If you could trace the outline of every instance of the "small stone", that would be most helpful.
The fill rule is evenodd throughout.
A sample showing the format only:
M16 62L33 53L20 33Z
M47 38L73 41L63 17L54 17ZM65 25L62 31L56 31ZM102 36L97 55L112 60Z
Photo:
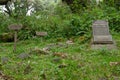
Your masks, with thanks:
M51 50L50 47L46 47L42 49L44 50L42 51L45 51L46 52Z
M74 45L73 41L69 40L65 42L67 43L66 44L72 45L73 43Z
M54 53L53 56L57 56L63 58L67 58L67 54L65 53L61 53L57 52L59 53Z
M29 58L30 56L30 55L26 53L22 53L18 55L18 58L23 59Z
M37 54L42 55L42 54L46 55L50 53L47 51L45 51L39 48L35 47L30 53L31 54Z
M109 63L111 67L112 66L120 65L120 62L111 62Z
M64 68L68 66L64 63L62 65L61 63L58 67L60 68Z
M2 64L6 64L9 60L9 58L7 57L1 57L1 62Z

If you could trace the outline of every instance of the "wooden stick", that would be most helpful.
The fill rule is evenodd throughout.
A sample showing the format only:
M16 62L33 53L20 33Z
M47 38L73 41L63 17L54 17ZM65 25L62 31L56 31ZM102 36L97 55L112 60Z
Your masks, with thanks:
M14 38L14 52L16 52L16 48L17 40L17 31L15 31Z

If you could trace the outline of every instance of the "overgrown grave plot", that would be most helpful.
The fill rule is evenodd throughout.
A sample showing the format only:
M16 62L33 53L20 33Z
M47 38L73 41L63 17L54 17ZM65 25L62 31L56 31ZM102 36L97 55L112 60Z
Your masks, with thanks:
M92 45L90 46L94 49L106 48L109 49L116 49L115 43L112 38L112 36L109 31L109 25L107 21L103 20L97 20L95 21L94 21L92 26L93 32Z

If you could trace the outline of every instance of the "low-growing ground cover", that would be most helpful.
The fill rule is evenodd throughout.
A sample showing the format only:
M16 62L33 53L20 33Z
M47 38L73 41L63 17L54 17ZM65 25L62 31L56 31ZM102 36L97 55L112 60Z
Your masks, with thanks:
M109 50L105 49L95 50L90 49L90 42L86 42L82 43L82 39L84 39L85 38L78 37L74 39L73 38L73 43L71 44L66 43L67 39L54 39L44 40L41 42L40 38L28 40L23 41L19 41L17 44L17 52L15 53L13 53L13 43L0 43L0 47L1 65L2 74L4 74L4 77L8 78L8 80L10 79L17 80L119 80L120 78L120 40L119 33L113 33L112 35L117 45L118 49L116 50ZM40 50L46 51L46 53L42 53Z

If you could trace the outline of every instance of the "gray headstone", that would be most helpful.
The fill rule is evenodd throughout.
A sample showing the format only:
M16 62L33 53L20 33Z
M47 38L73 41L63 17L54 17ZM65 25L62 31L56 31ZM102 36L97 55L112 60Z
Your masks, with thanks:
M21 59L25 59L30 57L30 55L26 53L22 53L17 56L17 57Z
M108 22L104 20L98 20L94 21L92 26L93 34L92 43L91 47L94 49L106 48L109 49L116 49L116 47L112 39L112 36L110 35Z
M93 27L93 35L110 35L109 31L109 27L105 24L106 25L93 24L92 29Z
M109 28L108 23L107 21L97 20L96 22L95 20L92 27L93 31L93 43L96 44L101 43L99 44L104 44L107 43L105 44L111 43L112 45L113 42L112 37L109 32Z

